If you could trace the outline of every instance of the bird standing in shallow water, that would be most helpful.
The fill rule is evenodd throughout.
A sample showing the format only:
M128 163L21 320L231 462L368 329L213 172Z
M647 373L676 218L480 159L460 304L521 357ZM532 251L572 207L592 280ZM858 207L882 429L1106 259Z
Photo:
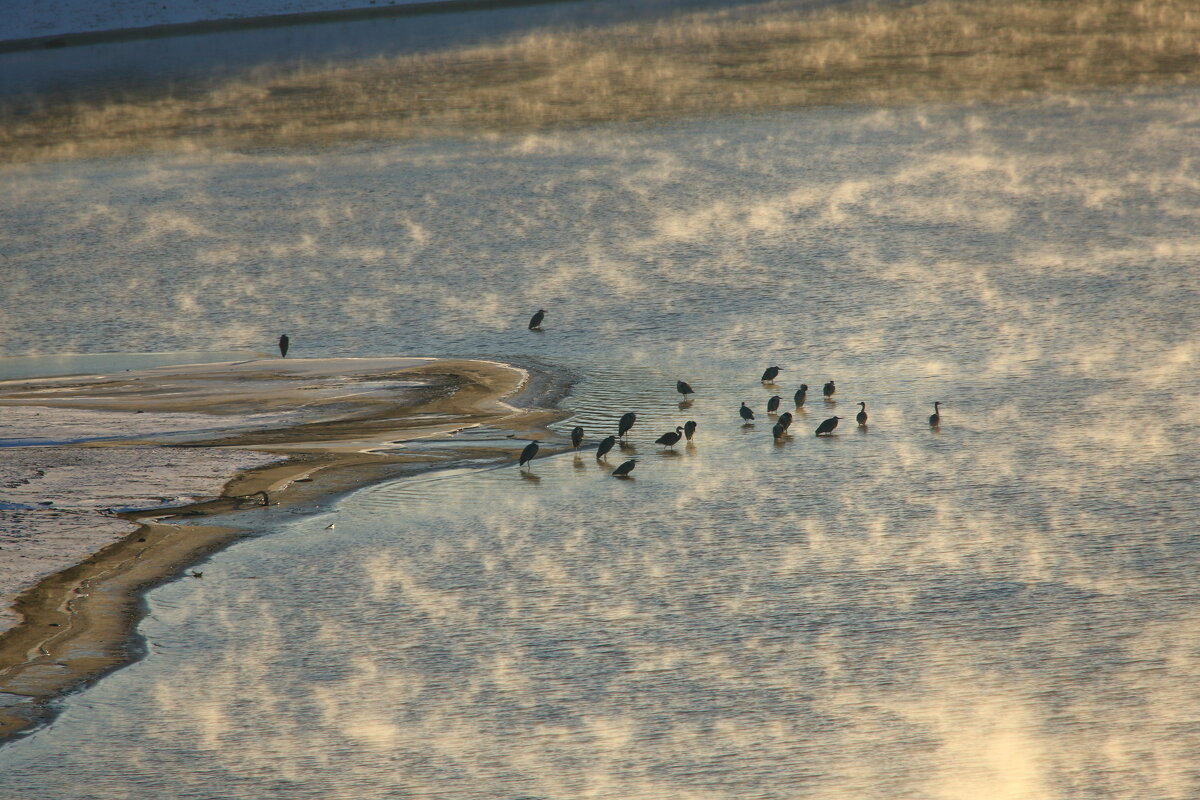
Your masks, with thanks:
M573 448L577 450L585 436L585 432L582 426L576 426L571 433L571 440Z
M938 427L940 424L940 412L939 407L941 403L940 401L934 402L935 410L933 414L929 418L929 423L931 427Z
M691 441L697 428L697 424L694 420L690 420L685 423L684 431L687 441Z
M772 433L774 440L778 441L786 432L786 427L782 423L776 422L772 429Z
M837 416L834 416L823 421L816 429L816 435L831 434L835 428L836 428L841 417Z
M676 387L677 392L684 396L684 399L687 399L687 395L695 393L692 387L686 382L678 379Z
M742 402L739 413L743 420L747 422L753 421L755 417L753 411L743 402Z
M867 425L868 415L865 409L865 401L860 401L859 404L861 409L856 416L857 423L861 426Z
M836 388L833 380L829 380L823 387L823 393L824 399L829 400L835 392Z
M636 420L636 414L632 412L628 412L621 417L618 424L618 437L623 438L628 431L632 428Z
M785 431L790 427L793 421L793 415L789 412L785 412L779 416L778 424L783 425Z
M611 475L615 477L628 477L630 472L632 472L638 462L638 459L631 459L624 462L612 471Z
M528 325L528 330L540 330L543 321L545 317L546 311L540 308L531 318Z
M280 336L278 343L279 349L282 357L286 357L290 344L290 340L288 334L284 334Z
M777 366L771 366L765 370L760 380L761 382L766 383L773 382L781 370L781 367Z
M664 434L654 441L657 444L661 444L673 448L675 444L679 442L683 436L684 426L677 426L675 430Z
M519 467L523 467L528 463L530 463L538 451L539 447L537 440L533 440L524 448L519 459Z
M767 413L772 414L777 412L781 402L781 398L778 394L769 398L767 405Z
M596 458L598 461L604 458L613 447L617 441L617 437L610 435L601 440L597 449Z
M800 388L796 392L794 396L795 406L798 408L804 405L808 388L807 384L801 384Z

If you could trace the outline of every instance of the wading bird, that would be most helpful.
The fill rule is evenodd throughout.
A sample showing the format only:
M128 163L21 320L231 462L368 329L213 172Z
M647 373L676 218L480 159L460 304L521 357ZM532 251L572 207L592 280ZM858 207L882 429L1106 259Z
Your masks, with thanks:
M867 425L868 415L865 409L865 401L860 401L861 410L857 413L856 417L857 423L861 426Z
M772 429L772 433L774 440L778 441L786 432L786 427L782 423L776 422Z
M618 437L623 438L628 431L632 428L636 420L636 414L632 412L627 412L619 419L618 428Z
M543 321L545 317L546 311L540 308L531 318L528 325L529 330L540 330Z
M664 434L654 441L657 444L661 444L665 446L673 448L676 443L678 443L683 436L684 426L677 426L675 430Z
M824 399L829 400L835 392L836 388L833 380L830 380L824 385L823 390Z
M743 401L739 410L739 411L739 413L742 419L747 422L753 421L755 417L753 412Z
M940 401L934 402L935 410L933 414L929 418L929 423L931 427L936 427L940 425L940 412L939 407L941 403Z
M785 412L779 416L778 423L783 425L785 431L790 427L793 421L793 415L789 412Z
M575 426L571 432L571 440L573 449L578 449L585 436L585 432L582 426Z
M686 382L678 379L676 387L677 392L684 396L686 400L687 395L695 393L693 388Z
M691 441L697 428L697 424L694 420L685 421L684 431L687 441Z
M532 440L523 450L519 459L519 467L524 467L528 462L529 464L539 450L539 446L536 440Z
M808 388L807 384L801 384L800 388L796 392L794 396L795 406L798 408L804 405Z
M769 398L767 405L767 413L772 414L777 412L781 402L781 398L778 394Z
M638 459L631 459L624 462L611 472L612 476L621 478L628 477L630 472L632 472L638 462Z
M604 458L613 447L617 441L617 437L610 435L601 440L597 449L596 458L598 461Z
M777 366L771 366L765 370L760 380L761 382L766 383L773 382L781 370L781 367Z
M284 334L279 337L278 346L282 357L286 357L290 344L290 340L288 334Z
M838 425L838 421L842 418L838 416L834 416L823 421L816 429L816 435L831 434Z

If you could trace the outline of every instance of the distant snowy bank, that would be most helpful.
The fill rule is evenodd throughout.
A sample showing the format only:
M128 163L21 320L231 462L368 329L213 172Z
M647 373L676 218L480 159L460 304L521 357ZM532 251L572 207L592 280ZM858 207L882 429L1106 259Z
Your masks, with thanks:
M451 3L457 0L242 0L236 3L225 0L170 0L146 3L141 0L60 0L50 3L39 0L11 0L0 22L0 41L5 41L65 35L172 25L289 15Z

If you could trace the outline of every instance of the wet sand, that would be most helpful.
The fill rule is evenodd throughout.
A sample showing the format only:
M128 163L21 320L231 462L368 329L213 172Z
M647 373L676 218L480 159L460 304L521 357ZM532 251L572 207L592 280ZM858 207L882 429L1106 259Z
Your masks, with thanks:
M231 475L219 495L184 504L112 512L102 508L82 517L98 524L116 517L137 528L73 566L49 575L17 594L13 608L21 621L0 635L0 741L49 717L51 699L97 679L139 656L139 644L131 634L143 614L143 592L174 578L195 579L189 565L248 534L234 523L240 510L309 506L378 480L458 463L513 459L525 442L500 445L493 440L427 451L410 445L420 439L452 437L457 430L478 426L553 438L544 427L564 414L532 406L552 403L566 384L500 363L468 360L378 359L273 360L177 367L100 377L0 382L0 406L115 412L128 417L167 413L186 415L207 414L219 423L209 430L167 431L111 436L97 442L64 441L45 450L95 448L112 453L135 447L139 453L167 450L185 473L189 456L215 450L263 452L271 462ZM246 427L247 412L266 409L289 418ZM220 526L206 521L222 514Z

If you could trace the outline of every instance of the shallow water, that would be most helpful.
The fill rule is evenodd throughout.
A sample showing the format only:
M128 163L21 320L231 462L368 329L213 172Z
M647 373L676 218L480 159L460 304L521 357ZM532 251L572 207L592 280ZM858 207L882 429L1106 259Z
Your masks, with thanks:
M612 480L587 450L503 468L429 475L361 490L321 517L254 511L264 535L212 557L203 574L151 593L145 659L65 701L55 723L0 750L0 785L6 797L234 797L1185 798L1199 794L1197 606L1197 253L1196 91L1080 94L1021 104L888 110L848 108L588 130L535 137L319 151L93 161L23 168L0 195L10 278L23 303L0 322L9 353L269 347L286 330L295 356L454 355L538 363L579 376L566 405L594 445L626 410L639 413L629 452L642 459L631 481ZM786 410L800 381L811 388L788 441L772 443L765 399L778 390ZM665 452L650 442L687 418L701 424L694 445ZM834 413L846 417L833 438L814 438L815 424ZM682 377L698 391L683 409L673 384ZM757 381L769 364L783 366L776 390ZM524 329L535 309L549 309L544 333ZM934 399L946 402L938 431L926 424ZM125 297L139 315L118 304L87 304L86 297ZM872 414L866 431L852 423L860 399ZM736 414L743 400L760 414L750 428ZM825 380L837 381L836 404L819 397Z

